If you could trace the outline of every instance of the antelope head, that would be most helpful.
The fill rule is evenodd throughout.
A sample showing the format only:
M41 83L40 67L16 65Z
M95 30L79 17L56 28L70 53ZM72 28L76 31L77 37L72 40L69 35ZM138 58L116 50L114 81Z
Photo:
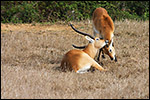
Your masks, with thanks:
M110 45L106 45L103 50L103 52L107 54L108 56L109 54L110 59L115 61L116 62L117 62L117 58L115 52L113 40L113 38L110 43Z

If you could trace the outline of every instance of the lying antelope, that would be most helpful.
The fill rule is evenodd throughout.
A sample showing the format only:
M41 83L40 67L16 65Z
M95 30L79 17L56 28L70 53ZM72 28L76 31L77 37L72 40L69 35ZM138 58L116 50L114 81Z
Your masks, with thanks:
M105 9L100 7L101 8L97 8L93 13L92 19L93 21L93 26L94 36L97 36L101 38L104 38L104 40L108 40L108 45L107 45L103 48L100 49L99 52L97 60L99 61L99 59L102 51L102 57L104 57L104 53L108 55L109 56L111 60L113 60L117 61L117 60L114 47L113 39L114 33L113 35L114 29L114 25L112 20L111 17L110 17ZM73 46L73 47L81 49L81 48L85 48L86 46L79 47L74 45Z
M72 24L69 25L75 30L82 35L86 36L85 37L89 42L89 43L84 50L80 50L76 49L71 50L65 54L61 63L61 67L63 70L64 71L66 69L70 69L71 71L73 68L76 73L84 73L88 71L91 67L91 66L96 68L101 71L106 71L106 69L105 69L101 66L93 59L95 56L98 50L103 47L108 43L108 40L106 40L106 41L100 38L96 37L95 38L90 35L79 31L75 29L72 25Z

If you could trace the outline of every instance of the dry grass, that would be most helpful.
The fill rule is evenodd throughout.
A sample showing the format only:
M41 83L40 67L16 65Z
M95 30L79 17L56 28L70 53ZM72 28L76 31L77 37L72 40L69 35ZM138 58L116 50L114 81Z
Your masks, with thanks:
M118 59L118 62L116 63L110 60L108 56L106 56L106 59L102 59L103 67L110 70L107 72L99 72L97 69L96 71L83 74L78 74L74 72L62 72L59 68L60 63L62 58L65 53L71 49L73 49L72 44L81 45L87 44L88 42L84 37L74 32L68 25L61 23L52 24L46 25L34 24L36 25L26 24L19 24L15 25L11 24L1 24L1 99L7 98L16 99L25 98L43 98L54 99L58 98L67 99L87 98L110 99L129 98L133 99L138 98L149 98L149 21L143 22L131 21L127 20L123 22L119 21L114 22L116 27L114 40L115 44L115 47ZM76 28L80 30L85 32L92 33L92 24L87 21L82 22L73 22Z

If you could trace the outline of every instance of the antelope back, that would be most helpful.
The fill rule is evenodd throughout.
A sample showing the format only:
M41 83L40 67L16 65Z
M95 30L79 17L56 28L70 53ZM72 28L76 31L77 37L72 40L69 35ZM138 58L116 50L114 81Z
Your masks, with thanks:
M110 39L114 36L112 35L114 31L114 26L113 22L111 18L108 14L106 10L103 8L97 8L93 13L93 17L92 15L93 21L93 28L95 32L96 33L98 33L94 35L97 35L98 34L106 40L112 40Z

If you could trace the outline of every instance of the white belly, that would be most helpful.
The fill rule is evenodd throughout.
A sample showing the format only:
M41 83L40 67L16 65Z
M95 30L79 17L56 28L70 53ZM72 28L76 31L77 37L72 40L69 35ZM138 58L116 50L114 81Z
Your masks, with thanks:
M88 71L91 67L91 65L89 64L85 66L78 70L77 73L83 73L87 72L87 69Z

